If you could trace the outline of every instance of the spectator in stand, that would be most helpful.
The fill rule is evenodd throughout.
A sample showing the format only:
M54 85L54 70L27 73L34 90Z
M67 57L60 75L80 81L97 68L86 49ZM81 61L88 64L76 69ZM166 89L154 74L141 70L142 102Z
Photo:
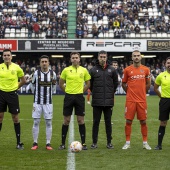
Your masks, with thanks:
M155 27L155 19L153 15L149 20L148 25L151 24L149 25L154 25Z
M99 35L101 32L104 36L105 31L105 27L104 27L103 23L98 27L98 31Z
M52 34L51 27L48 27L47 31L46 32L46 38L49 39L47 38L52 38Z
M163 29L160 23L158 23L156 27L157 34L158 33L164 32L163 31Z
M168 32L168 28L165 23L162 23L162 32L168 33L166 32Z
M34 22L33 26L33 30L35 34L36 35L34 36L39 38L40 28L39 24L36 22Z
M0 39L3 39L5 34L5 32L3 28L1 26L0 29Z
M147 4L148 8L152 8L153 7L152 0L148 0Z
M76 37L79 38L85 38L83 36L84 34L83 29L80 27L79 26L76 30Z
M126 32L123 27L120 31L120 38L124 39L125 37L126 39Z
M32 13L28 11L27 10L25 15L27 19L30 18L31 20L32 16Z
M41 32L46 32L47 31L47 27L44 23L41 27Z
M57 38L58 33L57 32L56 28L52 28L52 38Z
M139 25L136 25L134 29L135 33L140 33L140 29Z
M120 38L120 29L119 28L115 28L114 31L114 38Z
M65 26L62 31L62 38L67 38L67 30Z
M144 9L148 9L148 4L147 0L144 0L142 4L142 8Z
M116 18L115 21L113 23L113 29L118 28L120 28L120 24L118 20Z
M28 30L28 38L32 38L33 27L31 22L30 24L29 20L27 23L27 26L26 26Z
M146 19L144 23L144 27L145 31L149 31L150 29L150 23L148 19Z
M92 32L93 38L98 38L98 29L95 23L93 23L92 28Z
M154 25L150 26L150 29L151 33L156 33L156 30L154 26L152 26Z
M84 38L86 38L88 34L88 26L86 22L84 25L83 23L83 26Z
M170 20L168 20L168 22L166 24L167 28L167 32L170 33Z

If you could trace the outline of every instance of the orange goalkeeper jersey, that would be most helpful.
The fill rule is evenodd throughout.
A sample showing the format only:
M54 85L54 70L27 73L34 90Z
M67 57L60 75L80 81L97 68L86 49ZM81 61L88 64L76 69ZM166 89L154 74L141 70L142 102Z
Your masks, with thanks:
M138 66L140 67L134 67L132 64L124 69L123 75L122 82L127 84L127 88L126 101L141 102L146 102L146 80L149 79L150 79L150 69L143 65Z

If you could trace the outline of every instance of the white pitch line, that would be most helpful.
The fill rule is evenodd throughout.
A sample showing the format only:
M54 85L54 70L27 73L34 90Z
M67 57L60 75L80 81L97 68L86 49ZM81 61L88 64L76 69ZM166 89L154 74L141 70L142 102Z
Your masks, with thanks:
M68 147L67 162L67 170L75 170L75 153L72 153L70 150L70 145L72 141L73 143L74 139L74 113L71 117L71 120L69 126L69 132Z

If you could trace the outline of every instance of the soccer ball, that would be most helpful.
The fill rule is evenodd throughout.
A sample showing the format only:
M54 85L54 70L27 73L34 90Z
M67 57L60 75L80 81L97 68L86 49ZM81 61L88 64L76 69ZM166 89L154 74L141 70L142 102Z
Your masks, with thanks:
M70 148L71 152L80 152L82 149L82 144L78 141L74 141L70 144Z

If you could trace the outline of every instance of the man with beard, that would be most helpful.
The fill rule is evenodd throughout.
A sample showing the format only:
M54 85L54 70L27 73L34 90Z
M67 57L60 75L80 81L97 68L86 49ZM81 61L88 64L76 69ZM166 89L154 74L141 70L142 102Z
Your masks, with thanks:
M156 94L160 97L159 108L159 116L160 124L158 132L158 144L155 148L155 150L162 150L162 143L165 132L166 124L167 126L167 121L169 120L170 106L170 58L169 56L166 60L165 67L166 65L166 71L163 72L159 74L156 78L154 86L154 90ZM161 88L161 93L159 90L159 85Z
M62 143L59 147L59 150L62 150L66 148L65 145L66 137L68 130L69 125L71 118L72 113L74 108L75 115L77 116L77 120L79 127L80 137L81 135L82 149L87 151L87 147L85 143L86 133L84 118L85 114L85 99L83 95L83 94L90 86L90 78L91 78L86 68L80 66L80 54L76 52L72 52L70 55L70 60L72 64L71 66L65 68L62 72L60 77L59 84L60 87L65 93L64 103L63 110L64 121L62 127Z
M132 58L133 64L125 68L123 73L122 82L122 86L124 90L126 93L125 116L126 121L125 128L126 142L122 149L129 149L130 147L131 126L136 113L137 113L137 118L140 122L141 127L141 131L143 139L143 149L150 150L151 150L151 148L147 142L147 137L148 131L146 123L147 115L147 110L146 93L150 87L151 83L150 76L150 70L145 66L141 64L142 57L140 52L138 50L134 50L132 54Z
M98 54L98 61L97 59L96 64L90 71L91 78L90 82L91 84L90 89L92 93L92 97L93 117L92 138L92 142L91 149L95 149L97 148L98 136L99 126L101 118L102 113L103 111L105 124L107 142L106 146L109 150L114 148L111 142L112 138L112 129L111 120L114 103L114 94L116 91L118 84L118 77L115 69L109 64L107 52L102 50Z

